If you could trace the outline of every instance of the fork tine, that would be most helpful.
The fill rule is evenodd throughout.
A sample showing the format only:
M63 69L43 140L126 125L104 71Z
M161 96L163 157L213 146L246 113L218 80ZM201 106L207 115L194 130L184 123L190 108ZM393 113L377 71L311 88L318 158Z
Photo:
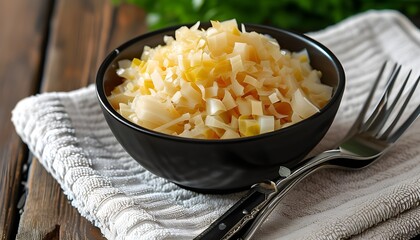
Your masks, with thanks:
M379 82L382 77L385 68L387 64L386 60L382 65L378 75L374 82L372 87L366 100L358 116L347 134L345 138L345 139L348 137L352 135L360 129L364 120L365 116L370 104L376 90ZM396 65L395 63L394 68L395 70Z
M379 123L380 126L381 122L380 121L384 119L383 117L385 113L386 109L386 107L390 92L391 92L398 75L401 69L401 64L400 67L399 65L395 71L395 67L394 67L388 80L387 84L379 102L377 104L375 108L368 119L363 125L362 127L362 131L368 131L372 133L370 134L376 134L375 129Z
M420 113L420 105L417 106L417 107L412 113L400 127L388 138L388 142L392 143L396 142L399 138L411 125L418 117Z
M388 141L391 142L395 142L404 132L417 118L420 112L420 104L416 109L410 116L402 125L389 139L388 136L390 134L400 118L403 112L417 87L417 86L420 81L420 76L419 76L411 88L410 91L407 96L397 115L393 121L387 129L381 136L380 139L384 139L388 138Z
M375 135L379 133L387 121L392 112L397 104L407 84L411 74L411 70L410 70L399 91L392 102L391 106L387 107L386 107L388 99L388 97L385 103L384 111L382 111L371 125L368 130L370 133Z

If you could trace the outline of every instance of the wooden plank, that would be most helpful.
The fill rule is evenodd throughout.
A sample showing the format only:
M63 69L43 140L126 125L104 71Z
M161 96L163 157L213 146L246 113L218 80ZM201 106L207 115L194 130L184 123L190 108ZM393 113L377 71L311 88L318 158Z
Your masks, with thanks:
M94 81L97 66L104 57L104 50L108 42L108 37L112 24L113 9L111 5L110 1L96 0L90 0L86 1L80 0L66 0L62 1L57 1L52 21L52 32L46 62L41 91L66 91L73 90L88 85L88 83Z
M112 23L113 28L111 34L110 40L107 47L107 53L113 49L119 46L123 43L143 33L147 32L147 28L145 18L146 18L144 10L138 8L131 5L123 4L117 9L113 24Z
M67 91L82 87L94 82L97 68L107 53L115 46L111 46L119 38L123 39L132 37L144 31L144 25L138 25L144 22L144 13L133 6L124 5L115 10L109 1L97 0L63 0L57 2L52 21L51 35L42 86L42 91ZM102 238L100 231L84 218L68 203L67 199L56 182L44 169L38 161L34 160L30 169L28 186L29 190L24 212L21 218L17 239L98 239Z
M68 91L85 86L92 81L99 59L103 56L103 50L107 43L107 34L111 28L111 23L113 11L109 1L98 0L86 1L80 0L76 1L64 0L57 1L53 11L50 29L50 36L41 88L41 92L54 91ZM41 165L38 161L34 159L29 173L28 188L28 194L18 231L17 239L99 239L103 236L98 229L80 215L68 202L60 187L52 177Z
M0 94L2 98L0 105L0 204L0 239L12 239L17 229L18 214L17 203L19 199L19 190L21 187L21 172L23 164L27 161L27 149L22 143L17 135L11 122L11 111L19 100L34 93L38 88L38 80L39 71L42 65L43 49L48 21L48 14L50 1L41 0L21 1L16 1L0 0L0 47L2 55L0 59Z

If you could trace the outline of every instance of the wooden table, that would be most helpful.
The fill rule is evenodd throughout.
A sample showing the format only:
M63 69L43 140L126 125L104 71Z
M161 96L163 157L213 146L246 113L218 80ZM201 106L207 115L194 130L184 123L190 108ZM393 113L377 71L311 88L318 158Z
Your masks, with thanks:
M44 169L18 137L10 120L11 111L19 100L28 96L42 92L74 90L94 82L97 69L107 53L124 41L146 31L144 12L133 6L124 5L117 7L112 5L110 0L0 0L0 89L1 93L0 114L0 239L103 239L101 231L85 219L71 206L55 180Z
M42 92L74 90L94 82L97 69L106 54L123 42L146 31L144 12L136 7L127 5L113 6L110 0L20 0L16 1L0 0L0 89L1 93L0 114L0 207L0 239L103 239L101 231L85 219L71 206L55 180L44 169L18 137L10 120L11 111L19 100L28 96Z

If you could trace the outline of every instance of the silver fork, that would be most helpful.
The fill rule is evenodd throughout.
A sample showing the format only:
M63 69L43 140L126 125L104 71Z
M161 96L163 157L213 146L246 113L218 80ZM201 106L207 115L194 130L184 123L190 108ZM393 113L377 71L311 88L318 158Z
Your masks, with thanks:
M268 216L279 203L290 189L303 179L321 168L332 168L361 169L371 164L389 150L392 146L418 117L420 113L420 104L398 128L394 130L419 83L420 75L415 81L406 94L403 94L411 74L411 70L407 75L399 91L395 94L394 99L390 102L391 92L402 67L394 65L381 98L370 115L366 120L366 114L386 66L386 61L382 67L376 80L358 117L344 139L336 149L326 151L304 162L293 169L282 166L278 169L280 177L276 182L268 181L254 185L248 193L205 231L196 238L199 239L250 239Z

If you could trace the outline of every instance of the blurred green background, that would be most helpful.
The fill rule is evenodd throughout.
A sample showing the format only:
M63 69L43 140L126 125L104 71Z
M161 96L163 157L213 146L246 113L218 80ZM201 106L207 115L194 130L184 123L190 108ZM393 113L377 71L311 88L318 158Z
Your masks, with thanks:
M304 32L318 30L344 19L352 15L372 9L392 9L397 10L404 14L418 24L420 16L420 0L321 0L208 0L112 0L114 4L126 3L136 5L145 10L147 14L147 23L149 30L152 30L176 24L193 23L197 21L222 20L236 18L238 22L266 24L286 29Z

